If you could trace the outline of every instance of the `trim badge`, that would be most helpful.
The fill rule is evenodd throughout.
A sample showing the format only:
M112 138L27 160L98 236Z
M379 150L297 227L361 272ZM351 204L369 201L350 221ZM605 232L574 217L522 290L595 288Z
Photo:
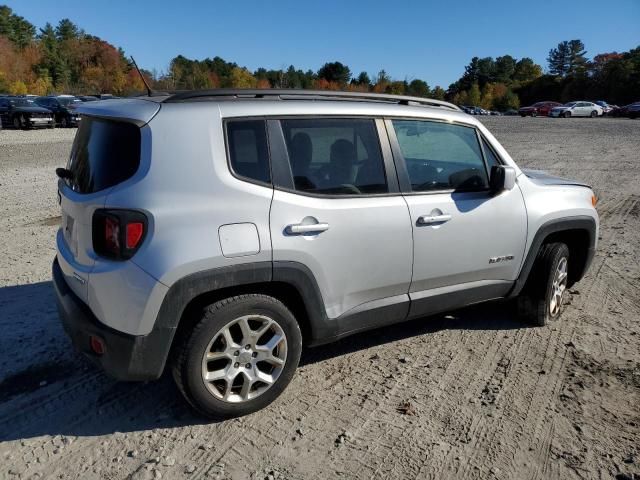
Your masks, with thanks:
M493 257L489 258L489 264L499 263L501 262L510 261L514 259L514 255L507 255L503 256Z

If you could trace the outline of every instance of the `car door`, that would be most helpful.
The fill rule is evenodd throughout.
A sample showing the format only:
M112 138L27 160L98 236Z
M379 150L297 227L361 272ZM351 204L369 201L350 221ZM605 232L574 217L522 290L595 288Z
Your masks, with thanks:
M8 101L4 99L0 99L0 121L2 125L8 125L9 122L7 114L8 112Z
M407 205L399 191L388 143L381 144L379 131L385 132L383 121L370 118L317 118L292 118L269 121L271 155L275 189L270 216L274 274L283 262L293 262L309 270L319 289L327 319L341 319L333 324L334 334L405 320L408 309L408 290L411 278L412 258L412 233Z
M577 108L579 117L580 116L589 116L591 112L590 104L586 102L581 102L579 103L578 104L578 108Z
M410 316L415 317L505 295L516 278L523 257L527 228L527 218L523 199L518 187L496 194L489 190L488 174L491 166L501 163L494 151L474 127L450 122L396 119L386 121L401 186L409 207L414 241L413 277L410 287L411 309Z

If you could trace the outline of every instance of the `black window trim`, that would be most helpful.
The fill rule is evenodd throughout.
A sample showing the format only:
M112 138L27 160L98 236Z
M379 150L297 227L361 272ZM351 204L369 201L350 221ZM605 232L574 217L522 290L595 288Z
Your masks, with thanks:
M227 159L228 166L233 176L243 181L269 187L280 191L315 198L336 199L372 198L400 196L402 194L399 187L397 173L382 116L368 115L328 115L304 114L302 115L279 115L257 116L227 117L223 118ZM383 161L384 171L389 192L373 194L327 194L301 191L294 188L288 153L280 120L294 120L317 119L337 120L350 119L368 119L373 120ZM244 120L266 120L267 138L271 177L271 184L267 184L243 177L234 172L230 162L226 123L230 121L241 121Z
M409 117L397 116L390 117L388 116L384 118L384 123L387 131L394 160L398 174L398 179L402 194L406 196L425 195L448 194L454 193L457 194L469 193L478 194L490 194L490 188L466 189L444 189L424 191L413 191L405 161L393 125L392 121L397 120L420 121L451 124L473 129L475 131L486 172L488 170L485 156L481 140L481 134L477 126L462 122L424 117ZM489 173L486 178L489 180Z
M233 177L243 182L250 183L256 185L273 189L273 169L272 167L270 141L267 125L267 118L263 116L248 116L246 117L236 117L223 119L223 126L225 147L225 151L227 166L229 171ZM264 123L265 135L267 150L267 160L269 167L270 182L263 182L250 177L243 176L235 171L231 162L230 145L228 134L228 124L234 122L245 122L247 121L261 121Z

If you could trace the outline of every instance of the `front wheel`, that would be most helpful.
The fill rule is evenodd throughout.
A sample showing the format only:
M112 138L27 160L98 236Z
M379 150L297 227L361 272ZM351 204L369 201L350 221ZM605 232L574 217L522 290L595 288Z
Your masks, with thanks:
M524 289L518 299L518 313L526 321L537 326L543 326L560 317L563 307L564 297L568 286L569 250L565 243L551 243L543 246L535 262Z
M194 408L207 417L218 419L242 416L266 407L278 397L290 382L299 362L302 346L302 338L300 328L294 317L284 304L272 297L259 294L246 294L222 300L205 308L194 328L181 338L173 368L173 376L180 391Z
M23 127L23 122L21 117L16 115L13 119L13 125L15 129L22 129Z
M569 118L571 115L571 113L569 112L565 112L563 115L564 118Z

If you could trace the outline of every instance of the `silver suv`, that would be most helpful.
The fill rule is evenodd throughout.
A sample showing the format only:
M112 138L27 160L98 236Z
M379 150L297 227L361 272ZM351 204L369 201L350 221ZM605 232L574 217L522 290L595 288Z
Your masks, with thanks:
M488 300L517 297L520 312L527 322L542 326L560 315L565 290L584 275L592 260L599 234L594 192L587 185L520 169L485 126L453 105L441 101L384 95L286 90L213 90L87 103L77 108L82 117L67 167L57 169L62 219L52 271L61 319L74 344L116 379L141 381L159 378L168 364L181 392L200 413L217 418L242 415L267 406L284 390L294 374L303 347L330 342L355 333Z

